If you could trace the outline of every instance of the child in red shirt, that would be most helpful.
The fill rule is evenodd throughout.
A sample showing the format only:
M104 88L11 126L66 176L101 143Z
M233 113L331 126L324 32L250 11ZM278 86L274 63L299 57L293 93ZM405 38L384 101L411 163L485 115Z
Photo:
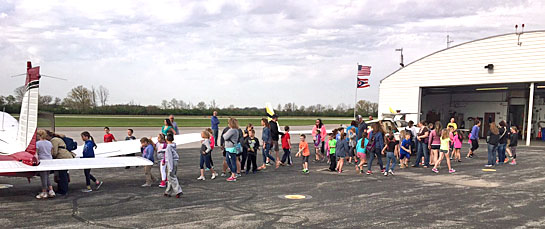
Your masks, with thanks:
M284 128L285 132L282 136L281 138L282 148L284 152L284 153L281 160L281 165L285 165L286 160L288 165L289 165L293 164L291 162L291 155L290 157L291 151L291 141L289 131L289 126L285 126Z
M104 130L106 134L104 136L104 142L107 143L115 141L117 141L114 136L114 135L110 133L110 131L109 127L105 127Z
M296 155L296 157L300 157L302 153L303 163L303 168L302 172L305 174L308 174L309 172L308 165L308 161L310 154L308 144L306 141L306 137L303 133L300 137L299 150Z

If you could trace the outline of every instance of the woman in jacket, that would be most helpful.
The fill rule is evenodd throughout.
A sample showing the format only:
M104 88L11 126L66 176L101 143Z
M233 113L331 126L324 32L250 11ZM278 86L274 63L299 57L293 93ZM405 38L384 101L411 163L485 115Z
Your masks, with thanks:
M373 123L372 130L372 131L370 135L369 134L369 138L373 140L374 148L372 152L368 152L369 155L370 153L370 158L367 165L368 167L367 175L371 175L372 173L371 169L373 162L375 156L376 156L381 170L381 173L384 173L384 169L383 165L382 156L381 152L384 147L384 131L382 127L380 126L379 122Z
M500 165L504 164L506 157L506 146L508 138L509 132L505 120L504 122L503 120L499 122L500 129L499 127L499 134L498 151L497 149L498 155L498 162L496 162Z
M272 141L269 123L264 117L261 121L261 125L263 126L262 137L263 145L262 149L263 159L263 165L257 169L260 170L266 169L267 162L267 158L271 161L276 162L275 158L271 155L270 154L270 150L272 145Z
M51 152L53 159L70 159L74 158L73 154L67 150L67 147L63 139L64 136L48 131L47 132L49 139L53 146ZM68 174L68 170L58 170L58 181L57 194L62 195L66 195L68 191L68 185L69 179Z
M488 163L484 166L487 167L491 167L495 166L496 162L496 155L499 143L500 136L499 134L499 130L494 121L489 124L491 126L490 127L487 134L488 156Z

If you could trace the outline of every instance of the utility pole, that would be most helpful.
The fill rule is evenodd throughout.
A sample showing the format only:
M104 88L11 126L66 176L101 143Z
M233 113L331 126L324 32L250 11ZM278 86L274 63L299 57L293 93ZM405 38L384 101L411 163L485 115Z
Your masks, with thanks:
M451 47L450 46L450 43L455 42L452 40L450 40L450 36L448 35L447 34L447 39L446 44L447 42L447 48Z
M395 49L395 51L399 51L400 53L400 65L403 69L404 65L403 60L403 48L399 48L401 49Z

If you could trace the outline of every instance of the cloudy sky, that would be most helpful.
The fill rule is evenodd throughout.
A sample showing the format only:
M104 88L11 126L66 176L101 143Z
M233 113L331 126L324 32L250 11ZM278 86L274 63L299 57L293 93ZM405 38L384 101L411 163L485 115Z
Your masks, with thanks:
M0 0L0 95L7 95L24 82L24 78L10 78L9 76L25 72L26 61L31 60L34 65L40 65L42 74L62 77L69 80L63 81L44 78L41 85L41 94L65 97L70 88L79 85L88 87L103 85L111 91L111 103L160 104L161 100L174 98L194 102L215 100L222 108L230 105L263 107L266 101L274 104L293 102L299 105L353 103L355 90L357 63L372 66L371 88L359 90L359 98L378 102L378 84L380 80L398 68L399 54L395 49L404 48L405 64L437 50L446 48L446 36L450 34L454 45L484 37L514 32L514 24L526 23L526 30L545 30L545 3L541 1L477 1L473 0L441 1L334 1L285 1L275 0L247 1L111 1L50 1Z

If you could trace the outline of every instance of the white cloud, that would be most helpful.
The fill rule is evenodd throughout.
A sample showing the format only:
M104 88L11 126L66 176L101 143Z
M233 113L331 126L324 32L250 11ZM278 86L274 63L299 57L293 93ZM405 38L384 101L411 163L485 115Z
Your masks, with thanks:
M356 63L372 65L371 89L359 90L359 98L378 101L378 81L398 68L399 54L393 49L403 47L406 63L445 47L445 37L449 33L456 44L493 35L512 32L514 24L526 23L528 30L544 29L544 4L538 0L481 2L468 0L460 1L334 1L317 0L307 1L226 1L25 1L0 1L0 53L7 54L0 56L0 77L24 72L26 60L32 60L35 65L41 65L44 74L61 76L70 80L65 82L43 82L41 93L62 97L76 85L93 86L103 85L111 89L113 103L124 103L132 101L142 104L159 104L161 100L175 98L194 102L216 100L220 105L261 106L266 102L279 103L295 102L300 105L353 103ZM23 82L16 81L5 82L0 89L0 94L9 94Z

